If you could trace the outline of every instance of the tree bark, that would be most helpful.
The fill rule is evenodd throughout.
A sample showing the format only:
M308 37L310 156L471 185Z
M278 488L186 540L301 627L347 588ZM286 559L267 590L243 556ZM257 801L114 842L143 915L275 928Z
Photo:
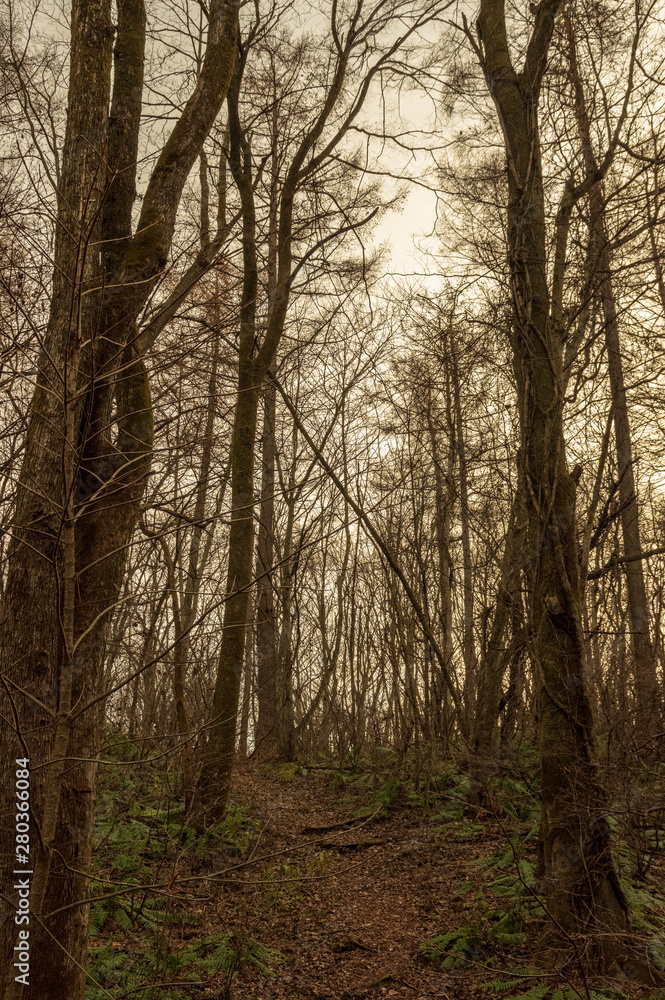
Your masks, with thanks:
M249 612L249 599L252 581L254 496L253 489L254 453L257 413L261 380L257 379L254 366L244 353L240 364L232 443L232 506L225 610L212 712L208 727L208 739L203 766L198 779L196 801L192 814L192 823L197 826L222 818L228 797L236 739L236 726L240 687L244 661L246 628Z
M450 539L453 499L454 450L450 441L447 451L445 467L440 453L439 432L435 424L431 398L429 398L426 413L433 458L435 481L435 517L440 603L440 623L443 636L442 651L447 671L451 668L453 652L452 617L452 575L453 571L450 550ZM437 721L440 734L448 731L448 713L447 692L442 671L439 667L437 689ZM448 415L449 433L452 437L452 404L448 398Z
M528 589L528 622L531 658L538 683L538 732L542 780L542 817L539 838L540 878L547 906L559 930L575 940L579 957L595 971L611 966L617 954L616 936L628 932L627 908L612 859L606 800L595 757L592 714L587 690L585 650L581 622L578 561L575 531L575 483L567 470L563 427L564 377L559 292L551 297L545 246L545 215L537 107L559 0L543 0L537 7L522 70L518 73L511 64L503 0L481 0L478 30L480 45L467 33L478 54L502 129L507 163L508 193L507 223L513 318L512 345L517 382L521 437L521 477L527 516L525 566ZM566 221L560 212L556 261L565 260Z
M287 486L285 492L287 504L287 519L284 533L280 571L281 627L278 647L276 700L277 708L277 727L278 731L277 750L278 756L285 761L292 760L295 754L295 723L293 697L293 608L296 576L298 565L299 553L294 542L296 499L296 472L298 448L298 432L294 423L292 437L292 456Z
M91 864L102 661L110 618L120 599L126 558L149 468L152 443L152 411L147 373L137 342L136 318L168 254L182 187L222 101L235 55L235 10L217 0L211 4L208 46L201 77L162 153L149 184L136 234L132 238L131 223L142 84L145 17L142 0L119 0L113 95L109 111L113 31L109 0L73 0L67 121L58 194L51 309L33 399L19 484L0 628L1 715L13 722L3 730L0 742L5 761L29 756L31 771L31 987L40 1000L83 999L88 925L87 889ZM18 989L10 957L17 930L12 909L4 902L0 937L1 997L10 999ZM5 897L13 895L13 788L2 789L2 857Z
M277 643L273 575L274 551L275 503L275 428L276 390L269 374L264 387L264 418L262 438L262 473L259 533L257 551L257 612L256 627L258 722L256 736L256 750L263 756L268 756L276 750L277 736Z
M462 416L459 368L455 351L451 324L444 335L447 339L450 358L450 374L452 382L454 407L454 438L459 466L460 514L463 558L463 654L465 673L463 692L465 706L470 728L474 713L474 703L476 695L477 674L477 662L474 637L474 615L473 582L468 496L468 474L464 432Z
M516 606L520 604L519 591L521 580L521 554L524 526L520 517L520 501L517 495L513 501L508 529L505 540L494 614L486 648L478 669L478 689L473 731L473 751L471 803L479 807L487 805L487 780L496 771L497 729L502 697L502 687L506 669L516 655L515 644L517 637L514 633L508 638L511 624L518 610Z

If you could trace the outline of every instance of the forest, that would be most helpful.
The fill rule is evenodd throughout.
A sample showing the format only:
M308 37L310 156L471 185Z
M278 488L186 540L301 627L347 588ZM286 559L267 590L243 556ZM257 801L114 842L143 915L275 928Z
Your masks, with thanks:
M462 1000L665 1000L665 230L665 7L660 0L36 0L0 2L0 1000L374 1000L381 997Z

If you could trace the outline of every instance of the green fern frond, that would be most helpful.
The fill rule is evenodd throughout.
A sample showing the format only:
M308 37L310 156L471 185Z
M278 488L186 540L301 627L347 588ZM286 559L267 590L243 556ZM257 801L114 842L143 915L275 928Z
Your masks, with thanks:
M665 971L665 945L659 939L653 939L650 943L650 951L653 962L660 970Z
M120 929L125 931L130 932L134 929L131 919L125 910L121 906L114 912L114 918L116 923Z
M519 994L513 994L506 1000L544 1000L550 992L550 988L549 985L537 984L527 991L527 992Z
M521 945L526 941L527 937L526 933L522 932L500 932L492 934L493 939L499 943L507 945L512 947Z
M107 902L103 900L92 905L90 910L89 927L89 932L90 936L96 936L101 930L109 914Z

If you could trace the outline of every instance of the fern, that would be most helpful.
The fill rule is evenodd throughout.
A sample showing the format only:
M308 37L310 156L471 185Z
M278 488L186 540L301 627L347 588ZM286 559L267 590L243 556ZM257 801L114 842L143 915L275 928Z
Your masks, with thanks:
M383 788L379 792L381 805L387 808L394 802L400 788L400 783L399 779L393 776L389 776Z
M185 988L187 983L200 985L211 976L224 971L230 982L244 965L252 965L266 975L274 975L266 963L272 956L270 950L255 940L230 934L216 934L193 943L180 951L169 952L167 939L158 934L149 939L147 950L139 955L118 951L111 945L96 949L91 953L86 1000L108 1000L108 989L118 986L125 992L135 994L137 1000L184 1000L191 995ZM183 977L183 993L169 986L168 992L153 984L156 976L163 980L179 976Z
M116 923L120 929L125 931L130 932L134 929L131 919L125 910L121 906L115 910L114 917Z
M429 959L438 962L445 968L465 967L470 964L470 959L475 959L479 949L480 939L478 928L470 927L456 928L454 931L421 944L421 952Z
M506 1000L544 1000L550 992L550 985L536 984L527 991L527 992L519 994L513 994Z
M499 943L514 947L524 944L527 938L526 932L514 932L510 933L494 932L492 935L493 939Z
M90 936L96 936L101 931L108 916L109 916L108 901L104 900L95 903L91 906L89 922L89 932Z
M665 971L665 945L661 940L653 938L650 944L650 948L651 956L655 964L661 971Z
M455 842L462 843L470 842L474 840L484 831L484 827L480 824L475 824L467 820L455 819L441 825L437 830L450 834Z
M139 926L157 933L164 924L171 924L180 921L180 914L168 914L166 910L163 898L149 898L143 901L141 905L137 909L133 909L132 916Z
M490 980L483 984L483 988L503 993L523 985L518 978L540 978L543 972L527 966L505 970L515 978L508 980ZM541 983L535 983L526 993L512 994L507 1000L517 997L521 1000L540 1000L548 995L550 987ZM557 997L556 1000L570 1000L568 998ZM534 990L541 991L533 998ZM554 994L551 999L555 1000Z
M499 898L514 895L515 891L515 887L512 879L501 878L490 883L490 887L494 895Z
M536 983L525 992L509 994L504 1000L580 1000L580 994L568 985L554 987L541 983ZM499 993L506 993L517 985L515 981L491 980L483 984L484 988ZM516 969L510 970L514 975L531 976L539 976L538 970L530 969ZM607 994L591 989L589 993L589 1000L610 1000Z

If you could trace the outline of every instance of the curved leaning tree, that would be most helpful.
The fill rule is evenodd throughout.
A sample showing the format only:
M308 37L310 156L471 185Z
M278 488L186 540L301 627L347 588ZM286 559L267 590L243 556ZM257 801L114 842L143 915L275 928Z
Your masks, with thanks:
M146 18L143 0L117 0L117 25L112 24L112 0L73 0L67 121L57 197L53 278L49 320L42 344L15 506L0 627L0 699L2 760L29 759L31 778L30 988L39 998L83 998L88 926L87 898L92 838L101 669L107 628L121 592L126 556L150 464L152 425L150 390L136 324L140 312L167 261L183 187L226 96L235 66L238 10L237 0L210 0L207 42L196 84L151 174L136 229L132 229L143 83ZM2 945L0 997L8 998L20 991L10 956L16 941L14 827L16 808L12 785L4 783L2 791Z

